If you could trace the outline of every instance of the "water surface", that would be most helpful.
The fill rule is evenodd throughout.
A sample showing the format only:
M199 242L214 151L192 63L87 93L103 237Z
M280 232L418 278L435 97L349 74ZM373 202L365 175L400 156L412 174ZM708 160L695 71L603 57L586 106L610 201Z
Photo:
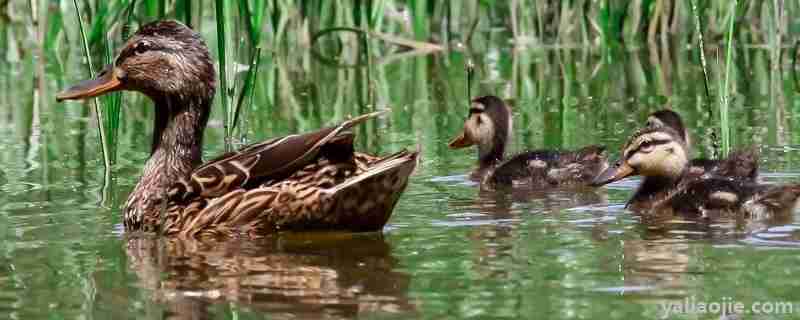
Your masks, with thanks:
M712 302L728 298L748 305L761 301L795 302L794 314L771 315L767 318L800 318L800 226L793 217L776 221L715 221L707 223L670 223L651 229L622 207L639 181L627 180L596 190L537 192L483 192L465 177L474 164L475 150L448 151L445 143L460 130L466 109L464 62L473 58L478 68L474 94L496 94L512 101L515 119L512 151L540 148L574 148L587 144L606 144L615 158L622 143L654 109L670 107L684 115L693 135L696 155L709 155L719 134L717 115L709 116L699 66L692 51L680 49L511 49L500 35L473 52L449 52L400 58L371 67L372 92L377 108L392 107L392 114L357 130L359 149L385 153L420 144L423 151L421 163L384 232L365 234L308 233L275 235L256 241L190 242L124 234L119 210L148 155L153 114L150 103L138 94L125 94L118 160L110 183L105 184L94 117L88 103L55 104L53 93L85 75L77 55L65 62L49 61L44 74L35 72L36 58L4 64L0 81L0 158L3 162L0 189L0 318L188 319L325 318L483 318L618 319L660 317L661 305L689 298ZM247 113L247 142L317 128L376 107L363 102L365 69L339 69L305 57L310 67L298 68L293 57L281 57L262 68L264 78L280 80L262 85L255 108ZM762 153L762 178L767 183L800 182L797 100L790 67L780 74L769 73L769 51L741 48L735 71L731 121L734 146L756 145ZM224 150L220 114L215 108L205 150L207 158ZM718 314L688 314L684 318L718 319Z

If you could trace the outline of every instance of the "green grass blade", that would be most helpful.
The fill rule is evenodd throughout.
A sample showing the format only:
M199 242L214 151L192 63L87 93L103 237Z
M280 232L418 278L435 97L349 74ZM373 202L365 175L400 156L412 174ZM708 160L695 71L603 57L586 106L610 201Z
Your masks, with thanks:
M240 15L245 23L249 38L252 45L255 48L260 41L262 26L265 9L266 4L264 0L253 0L249 1L245 0L240 0L239 3Z
M422 40L427 39L429 35L428 24L429 18L427 14L427 0L410 0L409 4L411 8L412 22L413 30L416 40Z
M48 27L45 35L44 44L45 51L49 54L54 54L54 50L56 46L56 40L58 36L64 28L63 19L63 15L61 10L51 10L47 13L49 14L48 21Z
M224 118L226 141L227 141L231 134L230 112L231 112L228 100L227 67L227 55L226 46L227 38L226 34L227 6L228 1L224 0L216 0L215 5L216 12L217 38L219 61L220 78L221 102L224 112ZM229 144L226 142L226 149Z
M135 6L136 8L136 0L132 0L127 10L127 16L125 25L123 25L121 33L121 37L123 42L127 41L129 35L131 31L133 25Z
M109 158L112 164L116 163L117 141L122 97L121 96L121 92L114 92L104 96L104 105L106 109L105 119L106 123ZM105 60L106 64L112 64L114 59L113 48L110 39L107 39L105 47Z
M191 0L182 0L176 9L176 16L180 17L187 26L192 26L192 9Z
M727 34L727 43L725 65L725 77L721 95L720 118L722 145L722 154L728 154L731 148L730 139L729 110L730 96L729 98L730 77L732 61L733 41L733 34L736 15L737 0L733 0L731 4L729 26Z
M704 42L702 30L702 26L698 9L697 0L691 0L691 7L695 22L695 29L697 34L699 45L699 50L701 65L704 77L704 84L706 96L705 104L707 107L708 115L709 119L713 119L713 111L710 103L711 99L709 84L708 70L704 47ZM716 135L712 130L711 137L712 142L716 153L718 150L718 143ZM715 158L715 155L711 156Z
M163 19L166 15L166 0L158 0L158 17L159 19Z
M158 1L161 1L159 0L144 0L144 6L145 16L153 18L157 18L159 14L159 6Z
M254 88L256 84L256 78L258 74L258 69L260 64L261 54L261 47L256 47L251 57L249 69L241 92L239 96L233 118L231 132L236 127L245 96L249 99L249 104L252 104Z
M98 102L97 99L92 99L94 105L96 117L98 124L99 136L101 144L101 149L105 167L107 173L110 172L111 164L108 148L108 143L106 136L103 113L103 111ZM92 63L89 47L89 43L84 28L79 6L77 0L72 0L76 11L78 23L84 50L86 60L89 67L88 74L90 78L94 77L94 69Z

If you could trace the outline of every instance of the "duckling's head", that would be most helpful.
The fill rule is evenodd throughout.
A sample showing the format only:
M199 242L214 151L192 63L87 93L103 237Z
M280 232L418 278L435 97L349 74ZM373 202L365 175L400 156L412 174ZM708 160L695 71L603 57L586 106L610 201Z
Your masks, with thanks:
M203 99L210 100L214 95L216 87L216 73L207 46L199 34L181 23L173 20L153 22L142 26L127 42L113 63L105 67L94 79L86 80L58 94L57 100L85 99L120 90L129 90L142 92L155 100L162 99Z
M596 186L604 185L634 175L640 175L646 178L651 177L677 181L683 174L689 162L686 143L682 139L680 133L669 127L663 126L644 128L635 134L623 148L620 158L615 164L596 177L592 184Z
M510 137L512 126L512 121L511 112L509 108L501 98L492 95L475 98L471 102L468 116L465 121L463 131L449 143L449 147L455 149L463 148L477 144L479 155L479 161L485 163L502 160L505 146Z
M653 128L658 127L668 127L679 133L682 139L686 142L687 146L692 145L686 128L683 123L681 116L674 111L667 109L663 109L658 111L654 112L649 115L645 126Z

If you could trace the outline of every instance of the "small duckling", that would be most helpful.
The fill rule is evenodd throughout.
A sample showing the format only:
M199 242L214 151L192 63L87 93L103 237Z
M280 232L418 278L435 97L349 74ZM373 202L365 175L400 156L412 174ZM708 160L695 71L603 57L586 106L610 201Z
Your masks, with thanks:
M635 211L650 211L659 212L663 210L699 217L708 217L711 211L732 213L738 217L763 217L776 214L791 214L800 193L800 184L782 185L761 185L749 180L711 176L703 179L695 179L690 176L689 169L688 147L679 132L667 126L645 128L634 134L623 148L619 161L596 178L592 185L599 186L623 179L628 176L639 175L643 177L642 183L629 201L627 207Z
M483 96L472 100L468 117L465 121L463 131L448 144L450 148L457 149L477 145L478 151L478 168L472 172L471 179L479 181L484 185L520 185L538 189L568 186L586 186L601 172L608 167L604 146L591 145L575 151L537 150L518 154L504 161L505 148L511 136L512 120L511 111L503 100L495 96Z
M758 173L758 152L752 148L732 151L726 158L716 160L703 158L695 158L690 161L688 175L695 178L714 176L720 178L726 178L743 179L752 181L756 181ZM668 109L663 109L650 114L646 123L646 127L652 128L659 127L668 127L676 131L685 142L689 150L691 150L691 141L686 128L683 123L681 116L677 113Z

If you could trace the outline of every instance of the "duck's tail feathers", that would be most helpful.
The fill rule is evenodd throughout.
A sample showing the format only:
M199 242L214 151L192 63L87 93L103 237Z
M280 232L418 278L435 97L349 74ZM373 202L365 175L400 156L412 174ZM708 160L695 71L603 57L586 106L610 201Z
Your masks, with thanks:
M330 192L336 193L346 189L351 188L372 179L380 180L380 177L384 177L394 175L402 180L406 180L411 174L416 167L419 159L419 151L413 151L403 150L394 154L388 156L371 164L369 169L364 173L354 177L332 188Z
M374 231L382 229L390 217L395 205L408 183L408 179L416 167L419 159L419 151L408 151L404 150L372 163L364 173L349 179L335 186L323 191L326 201L333 201L335 207L332 212L338 212L339 221L343 225L352 226L353 231Z

